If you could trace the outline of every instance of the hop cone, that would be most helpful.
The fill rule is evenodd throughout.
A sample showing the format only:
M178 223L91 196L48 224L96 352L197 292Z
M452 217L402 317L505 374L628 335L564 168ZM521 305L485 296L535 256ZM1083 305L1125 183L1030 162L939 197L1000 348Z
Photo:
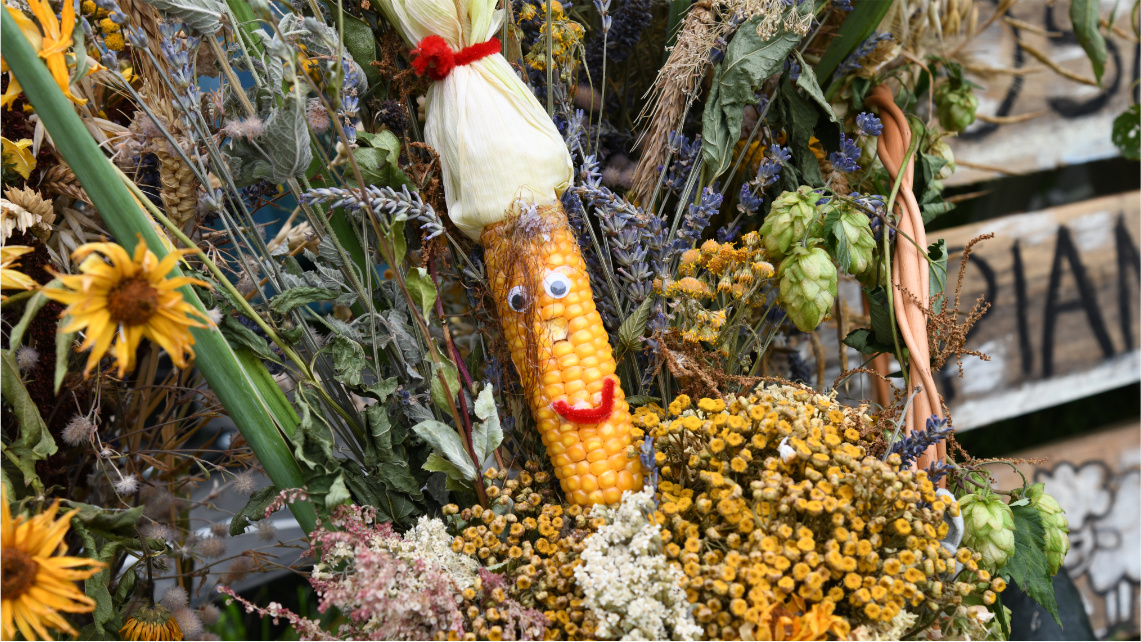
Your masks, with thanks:
M840 215L840 221L844 235L847 239L850 250L850 260L846 268L848 273L855 276L860 276L875 266L873 262L876 243L871 230L869 218L862 212L855 208L844 207Z
M772 261L780 260L789 250L789 248L803 239L810 223L817 217L817 209L815 204L819 197L810 186L801 186L794 192L784 192L774 201L770 211L759 231L763 238L764 245Z
M814 330L830 311L837 293L837 270L827 252L820 248L809 249L797 245L782 262L779 269L780 280L780 297L787 315L800 331L809 332Z
M1045 550L1051 575L1056 574L1063 563L1070 546L1068 520L1055 498L1044 492L1044 484L1036 483L1027 488L1025 495L1030 501L1030 505L1037 509L1040 515L1045 532ZM1019 491L1012 494L1016 499L1019 495Z
M978 100L969 86L964 85L956 89L952 88L950 82L941 86L935 91L936 114L940 123L944 130L952 132L960 133L975 121L975 114L978 104Z
M959 502L966 530L961 544L983 555L978 565L994 574L1005 564L1015 548L1013 514L1011 508L996 495L986 494L971 494L960 498Z

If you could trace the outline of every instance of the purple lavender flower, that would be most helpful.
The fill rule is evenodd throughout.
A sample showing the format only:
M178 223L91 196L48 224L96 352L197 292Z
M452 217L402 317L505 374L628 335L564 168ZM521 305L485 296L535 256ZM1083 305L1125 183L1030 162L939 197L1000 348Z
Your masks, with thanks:
M800 65L795 59L790 57L791 58L786 59L784 65L784 71L788 78L792 82L796 82L800 75L801 71Z
M731 224L718 229L716 235L717 240L722 243L726 243L734 239L742 227L738 224Z
M883 128L881 121L873 114L869 112L861 112L856 119L857 131L860 136L865 137L878 136L882 134Z
M701 149L701 136L697 135L691 140L679 132L670 132L667 142L670 151L675 156L667 172L664 185L676 194L681 194L698 159Z
M774 144L769 152L759 165L755 180L761 188L767 187L779 180L781 168L790 156L786 149L782 149L779 145Z
M763 198L754 195L749 185L746 184L742 186L738 199L738 209L739 213L745 216L755 216L763 203Z
M892 35L888 32L878 32L873 34L863 41L837 68L833 75L834 80L835 79L857 70L862 67L860 60L873 52L878 44L883 41L892 39Z
M848 12L853 10L853 7L851 3L852 0L832 0L832 6L839 10Z
M853 139L844 134L841 134L840 141L840 151L831 153L829 159L836 170L847 173L857 171L861 168L856 162L862 152Z
M933 415L926 420L926 430L917 430L893 443L887 454L898 453L901 458L900 468L907 468L921 456L929 447L945 440L954 432L947 419L942 419Z
M695 244L700 238L711 217L717 213L723 201L723 196L712 187L705 187L698 203L690 205L684 220L678 231L674 246L676 250L683 250Z

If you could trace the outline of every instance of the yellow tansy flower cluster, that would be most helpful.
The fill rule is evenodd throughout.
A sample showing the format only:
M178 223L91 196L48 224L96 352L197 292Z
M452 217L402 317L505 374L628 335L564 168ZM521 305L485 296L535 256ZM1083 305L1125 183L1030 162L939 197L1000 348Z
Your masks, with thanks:
M685 251L680 258L678 268L679 278L654 281L654 287L661 295L677 299L676 315L680 320L680 330L684 341L691 343L705 342L715 344L731 319L731 329L746 320L745 316L762 314L769 301L765 291L772 289L765 286L775 274L773 266L767 262L760 236L752 232L741 237L740 244L705 240L700 247Z
M583 605L583 594L574 581L574 568L579 565L584 540L601 525L591 520L590 509L575 505L561 505L555 497L551 474L540 470L536 462L528 462L515 479L509 479L506 471L487 470L485 477L492 508L484 509L477 505L460 510L456 505L445 506L443 510L450 529L458 533L452 544L452 550L475 557L483 566L505 578L508 594L522 605L542 611L548 620L546 639L593 639L595 626Z
M120 25L110 19L110 10L98 7L93 0L86 0L80 4L82 12L94 26L97 34L102 35L104 44L109 49L113 51L122 51L126 44Z
M575 65L575 54L581 50L584 33L582 25L568 18L561 3L556 0L550 0L551 21L550 44L550 53L561 81L570 81ZM525 1L517 17L519 22L524 25L531 23L539 29L538 36L524 59L529 68L541 71L546 71L548 39L547 3L532 4Z
M784 610L812 620L814 630L844 638L852 627L885 628L902 611L937 613L960 605L963 597L973 593L987 600L1006 586L977 568L978 553L959 548L957 560L939 541L948 532L943 513L958 514L958 505L939 496L924 472L900 471L898 455L883 461L867 456L859 427L871 422L863 410L839 405L834 397L787 385L760 386L749 397L692 400L683 394L669 403L668 414L639 409L634 415L635 424L654 440L662 480L659 487L667 555L685 572L684 587L708 639L737 639L746 631L763 630L787 640L792 630L771 631L773 613ZM956 560L963 570L956 576Z

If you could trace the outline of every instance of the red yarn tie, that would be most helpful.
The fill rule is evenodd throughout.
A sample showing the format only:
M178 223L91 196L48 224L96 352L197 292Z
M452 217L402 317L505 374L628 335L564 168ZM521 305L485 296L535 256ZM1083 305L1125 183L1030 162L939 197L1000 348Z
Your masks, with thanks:
M442 80L457 66L463 66L501 51L501 42L493 36L489 41L469 46L457 52L453 52L447 42L439 35L430 35L421 40L418 48L413 50L411 63L417 74L422 76L426 74L430 78L437 81Z
M614 395L615 383L612 378L606 378L603 384L601 405L597 408L588 408L582 409L572 408L563 400L558 400L552 403L552 408L565 419L573 423L588 424L599 423L608 419L612 412L614 404Z

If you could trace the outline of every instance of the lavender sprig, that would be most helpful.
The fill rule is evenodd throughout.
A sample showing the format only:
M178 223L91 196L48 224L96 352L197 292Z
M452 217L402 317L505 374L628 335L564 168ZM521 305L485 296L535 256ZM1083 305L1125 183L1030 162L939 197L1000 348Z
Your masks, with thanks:
M915 431L892 444L887 454L898 453L901 458L901 468L907 468L914 462L931 446L939 443L945 440L954 432L947 419L942 419L933 415L926 420L926 430L920 431Z
M712 216L718 212L723 201L723 196L712 187L705 187L698 203L689 205L685 218L677 232L677 238L674 242L674 250L683 250L695 244L701 237Z
M839 171L847 173L859 171L860 167L857 162L861 154L861 150L854 140L850 138L845 134L841 134L840 139L840 151L831 153L829 159L835 169Z

